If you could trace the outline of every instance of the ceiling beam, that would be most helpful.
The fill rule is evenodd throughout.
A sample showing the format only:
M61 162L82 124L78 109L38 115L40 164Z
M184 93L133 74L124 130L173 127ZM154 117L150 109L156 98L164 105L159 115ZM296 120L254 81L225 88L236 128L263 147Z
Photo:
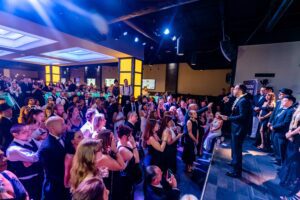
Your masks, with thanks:
M155 38L151 36L143 30L131 22L126 20L123 22L128 25L130 27L146 37L157 43L159 42L155 39Z
M287 11L288 9L292 4L294 0L283 0L281 4L280 4L278 8L268 23L265 30L268 32L271 32L276 25L279 21L284 15Z
M136 11L133 12L126 15L121 16L114 19L109 22L108 23L108 24L112 24L115 23L120 22L131 19L145 15L158 12L169 9L180 6L192 3L199 1L200 0L183 0L185 1L180 1L172 4L160 7L159 6L151 7L144 9Z

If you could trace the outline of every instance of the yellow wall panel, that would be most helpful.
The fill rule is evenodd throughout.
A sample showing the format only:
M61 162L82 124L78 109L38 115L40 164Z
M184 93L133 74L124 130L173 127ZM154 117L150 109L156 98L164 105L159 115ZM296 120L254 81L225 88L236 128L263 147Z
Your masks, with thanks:
M134 89L134 97L136 98L141 95L141 86L135 86Z
M52 77L52 82L55 83L60 82L60 75L53 74Z
M131 85L131 73L122 73L121 71L120 76L120 84L124 85L122 84L124 84L124 79L127 79L128 80L128 84Z
M50 73L50 66L45 66L45 73L48 73L46 74Z
M138 73L135 73L134 81L134 85L137 85L141 86L142 84L142 75Z
M50 74L46 74L45 78L46 80L46 82L50 82L51 80Z
M120 59L120 69L121 73L122 71L126 71L131 72L132 70L132 60L131 58L128 58L124 59Z
M142 61L137 59L135 59L135 72L140 72L141 74L142 70Z
M52 73L55 74L60 74L60 70L59 66L52 66Z

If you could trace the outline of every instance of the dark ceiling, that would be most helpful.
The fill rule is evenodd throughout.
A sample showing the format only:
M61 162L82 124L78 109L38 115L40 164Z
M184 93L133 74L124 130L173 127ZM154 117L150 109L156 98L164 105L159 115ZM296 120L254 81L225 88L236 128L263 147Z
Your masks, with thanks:
M109 37L124 39L134 40L134 37L139 37L139 44L146 42L145 49L145 63L149 64L175 62L191 62L192 54L196 57L197 63L195 68L202 69L231 68L233 64L227 61L221 53L219 44L222 39L222 18L221 11L224 10L224 17L225 39L229 39L236 45L243 45L292 41L300 40L300 1L292 0L183 0L103 0L99 1L93 0L35 0L40 1L54 27L59 30L70 34L96 42L102 41ZM32 5L27 5L22 1L24 5L15 5L7 6L8 2L21 2L16 0L3 0L1 9L43 25L50 26L34 9ZM100 34L88 17L79 12L96 13L101 14L108 23L110 32L107 34ZM176 56L176 41L171 41L173 36L177 37L181 36L183 43L184 56ZM277 21L272 19L274 15L279 8L283 8ZM166 36L162 33L167 26L170 30L170 34ZM290 3L285 11L282 2ZM129 32L127 36L122 36L125 31ZM68 2L74 6L66 6Z

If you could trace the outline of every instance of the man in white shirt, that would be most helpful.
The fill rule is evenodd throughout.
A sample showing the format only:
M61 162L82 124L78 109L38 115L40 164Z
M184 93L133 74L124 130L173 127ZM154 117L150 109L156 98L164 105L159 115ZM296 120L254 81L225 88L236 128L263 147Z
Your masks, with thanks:
M41 199L41 195L43 178L43 172L41 163L39 161L38 152L39 146L30 138L31 134L29 129L26 125L16 124L11 129L11 133L14 138L7 150L6 153L8 161L8 169L16 174L16 175L22 183L29 194L30 198L35 199Z
M126 79L124 79L124 86L122 86L120 92L122 96L121 103L122 106L124 106L126 102L126 101L130 100L130 96L134 95L133 94L133 90L131 85L128 85L128 80Z

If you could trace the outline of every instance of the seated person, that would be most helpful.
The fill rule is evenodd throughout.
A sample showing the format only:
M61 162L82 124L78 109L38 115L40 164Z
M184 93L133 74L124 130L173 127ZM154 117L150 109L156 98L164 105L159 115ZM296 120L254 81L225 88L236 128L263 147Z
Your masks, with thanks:
M18 124L11 127L11 133L14 138L7 150L6 153L8 161L8 169L17 175L17 176L28 192L31 199L41 199L41 195L43 176L43 172L41 164L38 161L38 146L33 139L30 138L31 134L28 126Z
M145 200L178 200L180 196L180 192L177 188L177 182L173 174L168 174L168 179L167 179L162 176L162 172L160 168L154 165L153 165L146 167L146 171L144 183L144 188Z
M220 115L220 112L216 112L215 117L212 122L210 128L209 133L204 142L204 146L205 150L210 151L212 150L212 141L217 137L221 136L221 131L223 123L223 121Z

